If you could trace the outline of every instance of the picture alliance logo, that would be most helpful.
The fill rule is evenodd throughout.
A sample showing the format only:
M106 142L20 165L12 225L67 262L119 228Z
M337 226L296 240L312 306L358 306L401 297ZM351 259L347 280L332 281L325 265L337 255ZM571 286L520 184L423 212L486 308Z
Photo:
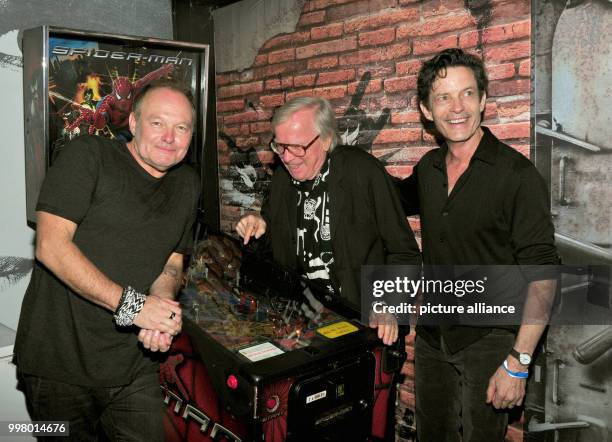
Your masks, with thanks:
M459 298L471 294L484 294L487 277L475 280L464 280L460 279L452 280L427 279L423 277L417 280L406 277L398 277L394 279L375 280L372 284L372 293L374 297L379 298L386 295L395 295L399 294L408 296L414 298L418 293L429 294L451 294Z

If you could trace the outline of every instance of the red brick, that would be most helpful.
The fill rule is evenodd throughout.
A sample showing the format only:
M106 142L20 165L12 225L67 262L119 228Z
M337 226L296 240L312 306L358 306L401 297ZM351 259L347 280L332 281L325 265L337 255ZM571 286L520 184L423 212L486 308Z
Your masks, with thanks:
M511 40L530 36L531 32L530 20L525 20L523 21L496 26L483 30L483 43L490 43Z
M387 96L385 95L381 97L371 98L368 103L369 109L374 112L378 112L382 109L386 108L393 109L400 109L408 107L408 100L407 95L401 94L399 95L395 95Z
M405 43L395 44L384 47L373 49L365 49L339 56L339 63L341 66L350 65L357 65L395 59L405 57L410 54L410 49L409 45Z
M306 96L319 96L328 100L340 98L345 96L347 88L343 85L344 86L334 86L311 89L312 90L296 91L298 92L287 93L287 100L297 97Z
M395 74L394 65L392 61L384 63L384 62L373 65L365 65L367 66L360 65L357 69L357 78L361 79L367 72L370 76L370 78L382 78Z
M494 81L489 83L488 92L490 97L510 96L514 95L525 94L530 92L530 79L517 79L519 80L501 81Z
M293 77L289 76L289 77L276 78L265 80L265 90L268 91L283 89L287 89L293 87Z
M374 11L379 11L387 8L396 7L396 0L363 0L339 6L334 6L327 9L327 16L328 20L344 20L348 17L367 14L370 14Z
M408 363L404 363L401 370L401 374L405 375L407 379L411 379L414 380L414 365L411 361L410 363L406 362ZM402 384L402 387L405 388L404 384ZM406 390L410 390L409 388Z
M417 6L413 8L394 8L381 11L376 14L364 14L364 16L354 19L349 20L344 23L344 33L350 33L367 29L372 29L407 21L416 20L419 18L419 10Z
M321 10L319 11L302 14L297 25L298 26L305 26L314 24L324 22L326 18L326 10Z
M218 87L217 96L220 98L225 98L235 96L242 96L254 93L259 93L263 91L263 81L257 81L257 82L235 85Z
M282 105L285 101L284 94L277 94L276 95L272 95L260 96L259 101L259 102L262 107L269 108L273 108Z
M289 49L284 49L276 51L270 52L268 55L268 61L270 64L274 64L289 61L295 60L295 49L291 48Z
M316 78L316 74L307 74L303 75L296 75L294 78L294 87L299 87L314 86Z
M257 155L259 159L259 161L263 164L270 164L274 163L275 159L275 155L273 151L267 150L257 151Z
M402 77L386 79L384 82L384 87L385 91L390 93L401 92L416 89L417 83L417 78L416 74L411 76Z
M523 77L530 77L531 73L531 63L530 59L526 59L528 60L523 60L520 62L519 69L519 75Z
M284 46L293 45L306 42L310 40L310 31L302 31L290 34L286 34L274 37L267 41L264 45L262 49L270 49L276 47Z
M254 111L248 111L246 112L238 113L231 115L225 116L223 119L224 124L231 124L247 122L256 121L260 121L270 119L272 115L270 112Z
M423 0L399 0L399 4L402 5L417 3L421 2Z
M317 81L317 85L323 85L333 83L344 83L355 79L355 69L347 69L345 70L336 71L328 72L323 72L319 73L319 77Z
M244 109L244 100L241 99L239 100L217 101L217 112L224 112L236 110L240 110Z
M373 31L359 33L359 46L376 46L386 44L391 42L395 40L395 28L386 28Z
M355 35L338 40L334 40L318 43L307 45L296 49L296 55L298 59L309 58L311 57L329 53L334 53L356 49L357 44Z
M381 145L385 147L372 150L372 154L378 158L385 156L388 162L397 163L405 163L416 164L424 154L432 150L432 146L413 146L397 148L398 147L386 148L386 145Z
M217 150L220 152L226 152L230 149L229 148L226 142L222 139L218 138L217 141ZM227 131L224 132L227 133Z
M325 56L323 57L309 59L307 63L307 70L316 70L336 67L338 64L338 56Z
M216 86L223 86L228 84L232 82L231 77L229 74L218 74L215 76L215 80Z
M260 79L278 76L282 74L288 73L292 73L303 69L303 63L291 62L286 62L267 66L254 68L254 74L255 78Z
M334 23L329 25L317 27L313 27L311 30L311 39L316 40L329 38L333 38L341 36L343 32L343 23Z
M377 136L374 141L375 143L386 144L384 143L407 142L415 142L420 140L422 131L420 128L402 128L396 129L393 128L389 129L382 129Z
M514 118L528 119L530 115L530 104L529 100L515 100L517 101L505 102L501 102L497 104L497 112L500 118L509 118L516 119Z
M240 126L236 125L237 126L232 125L230 126L225 126L221 128L220 127L220 132L224 132L225 134L229 136L234 137L240 134Z
M488 11L491 22L491 24L503 23L508 21L508 17L513 17L514 19L523 18L529 19L531 11L531 0L501 0L499 1L491 2L491 6Z
M402 389L400 389L400 401L404 404L410 409L414 410L415 406L415 394L406 390Z
M444 49L457 47L457 35L450 35L448 36L432 39L429 38L425 39L413 40L413 51L415 55L428 54L438 52Z
M414 346L415 341L416 337L416 333L414 327L413 329L412 327L410 332L406 337L406 345L407 347L411 345Z
M250 133L250 128L249 124L241 124L240 127L240 134L243 135L249 135Z
M489 125L488 127L493 133L497 137L502 140L522 138L530 138L530 124L527 120L525 122L509 123L493 125Z
M493 47L486 47L484 53L484 57L487 62L494 61L502 61L513 60L519 58L526 58L530 57L531 46L529 39L524 41L514 42L501 45L497 45Z
M400 39L418 36L428 36L437 34L466 28L475 24L475 20L472 15L465 13L460 13L462 14L451 15L432 18L422 21L404 24L400 25L397 30L397 38Z
M407 61L396 62L396 74L402 76L409 75L413 75L418 73L423 63L419 60L409 60Z
M270 132L271 130L270 122L258 122L254 123L250 123L250 132L253 134L257 134L261 133Z
M235 141L237 147L242 148L254 147L259 145L259 137L255 136L251 136L253 137L237 137Z
M253 66L260 66L264 65L268 63L268 55L266 54L260 54L256 56L254 61Z
M492 101L494 102L487 102L485 106L484 115L484 119L485 121L495 119L498 117L497 106L496 102Z
M323 9L329 6L352 2L356 0L315 0L311 1L307 1L304 7L304 12L308 12L320 9Z
M443 15L447 14L450 12L458 10L462 10L465 8L465 4L464 0L432 0L430 1L423 1L421 5L422 11L422 15L427 19L432 16Z
M436 144L436 140L435 136L431 133L427 131L424 130L423 133L423 141L424 141L430 144Z
M369 81L365 89L366 94L374 93L378 92L382 90L382 79L378 78ZM348 95L352 95L356 94L358 88L361 82L353 82L348 84Z
M269 79L265 81L264 87L266 91L273 90L277 90L282 88L281 84L281 80L277 78L273 79Z
M515 67L513 63L504 63L506 64L495 65L486 67L488 77L490 81L498 80L512 78L515 74Z
M459 39L459 48L471 48L477 46L479 42L479 31L468 31L460 34Z
M391 123L395 125L396 124L413 123L421 123L421 113L418 111L406 111L404 112L395 112L391 114Z
M387 165L389 166L385 166L385 168L389 174L393 176L401 179L407 177L411 175L413 167L412 165Z

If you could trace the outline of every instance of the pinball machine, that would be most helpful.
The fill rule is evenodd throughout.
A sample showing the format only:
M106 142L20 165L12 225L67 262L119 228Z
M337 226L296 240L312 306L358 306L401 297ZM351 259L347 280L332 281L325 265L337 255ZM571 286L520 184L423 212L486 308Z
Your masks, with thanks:
M173 345L166 362L162 364L160 376L166 405L165 425L167 441L300 441L373 440L384 435L387 424L385 418L393 370L383 370L379 342L374 331L320 303L311 290L292 275L248 253L244 256L235 242L227 237L210 237L196 245L187 276L187 283L179 299L183 310L183 332Z

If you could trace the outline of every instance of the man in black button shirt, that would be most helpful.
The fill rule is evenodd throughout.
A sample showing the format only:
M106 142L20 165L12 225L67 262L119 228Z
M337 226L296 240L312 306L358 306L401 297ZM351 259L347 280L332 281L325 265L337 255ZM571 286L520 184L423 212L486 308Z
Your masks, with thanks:
M401 183L402 201L407 214L420 214L424 263L434 265L557 265L553 226L549 211L546 185L531 162L519 153L501 142L485 127L481 126L481 116L485 107L487 79L483 63L479 58L457 49L449 49L441 52L423 65L418 77L418 92L421 110L426 119L434 123L438 133L445 140L441 147L426 154L415 167L412 175ZM521 405L524 397L526 380L531 357L545 328L545 324L522 324L514 330L486 327L452 326L417 326L416 354L416 412L419 441L503 441L507 422L506 409ZM551 301L555 287L555 280L532 280L527 287L527 299L541 301L545 306Z

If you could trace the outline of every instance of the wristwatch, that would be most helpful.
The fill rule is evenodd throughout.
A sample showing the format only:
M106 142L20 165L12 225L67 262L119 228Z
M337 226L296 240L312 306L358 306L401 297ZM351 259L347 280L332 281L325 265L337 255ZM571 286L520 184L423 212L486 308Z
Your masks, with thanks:
M528 366L530 365L532 361L532 357L530 354L526 353L520 353L513 348L512 348L510 352L510 356L511 355L518 360L521 365Z

